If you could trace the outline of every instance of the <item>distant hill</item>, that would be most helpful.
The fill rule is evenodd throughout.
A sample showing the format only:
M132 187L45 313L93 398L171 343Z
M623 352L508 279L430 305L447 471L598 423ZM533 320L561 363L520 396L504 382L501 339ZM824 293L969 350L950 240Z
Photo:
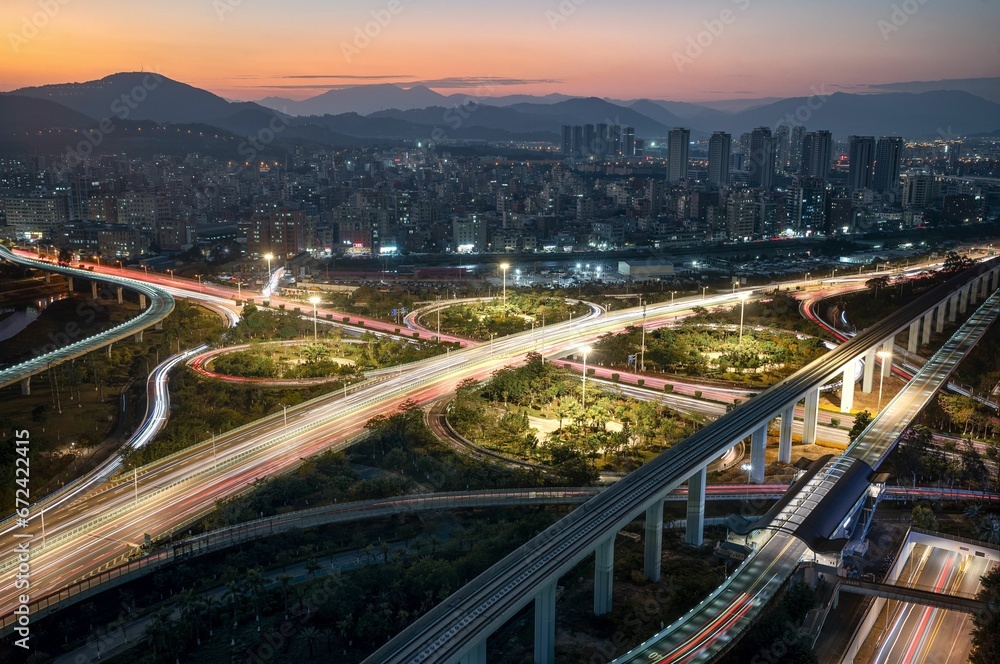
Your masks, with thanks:
M509 107L520 112L551 116L558 125L594 124L603 123L635 127L637 135L645 137L661 137L666 135L670 126L657 121L630 108L620 106L596 97L578 98L552 104L516 104ZM682 124L678 118L677 125Z
M0 94L0 118L4 118L0 125L0 134L16 134L50 128L84 128L95 124L94 119L57 103L46 100L11 94Z
M364 116L379 111L391 109L408 110L446 104L446 97L423 86L417 86L407 89L391 84L357 86L327 91L317 96L301 101L272 97L261 100L261 104L284 113L299 116L310 116L335 115L354 112Z
M49 85L19 89L11 93L55 102L96 119L107 118L181 123L200 122L210 123L245 109L262 109L259 105L248 102L232 103L210 92L150 72L130 72L114 74L95 81Z
M873 91L922 93L931 91L952 90L965 92L995 103L1000 103L1000 77L987 77L983 78L948 79L933 81L919 81L890 83L866 86Z

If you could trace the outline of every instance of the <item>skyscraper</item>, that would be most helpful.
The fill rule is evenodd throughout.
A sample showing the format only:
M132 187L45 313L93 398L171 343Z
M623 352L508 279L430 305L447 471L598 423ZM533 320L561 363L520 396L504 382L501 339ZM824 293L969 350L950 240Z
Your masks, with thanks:
M570 125L562 125L562 153L564 157L568 157L572 155L573 149L573 127Z
M610 126L608 139L609 143L609 154L613 156L617 156L622 154L622 130L620 125L615 124Z
M635 129L632 127L625 127L623 131L622 140L622 156L631 157L635 156Z
M851 191L872 188L874 171L876 144L874 137L868 136L849 136L849 184Z
M788 171L792 173L798 173L801 165L803 141L806 132L804 125L797 125L792 128L790 133L789 160Z
M594 124L588 124L584 126L584 147L583 156L588 157L595 155L596 139L596 130Z
M596 135L594 149L595 156L603 159L608 153L608 136L609 128L606 123L596 124Z
M671 184L680 183L687 180L689 160L690 138L690 130L683 128L677 128L670 131L668 135L668 149L667 182Z
M751 134L748 170L748 182L750 186L768 189L772 188L775 169L775 157L774 144L771 130L767 127L757 127Z
M573 128L573 148L572 152L574 156L579 157L585 155L584 144L584 131L582 125L575 125Z
M776 145L776 164L778 172L783 172L788 170L791 159L791 151L790 126L783 124L776 128L774 134L774 138Z
M828 177L831 165L832 137L830 131L817 131L805 134L802 144L802 154L799 175L809 178L819 178L825 181Z
M895 190L899 184L903 145L903 139L899 137L879 137L876 148L873 184L873 188L880 193Z
M730 181L730 169L732 136L727 133L718 131L713 133L709 141L708 156L708 180L710 184L719 187L728 186Z

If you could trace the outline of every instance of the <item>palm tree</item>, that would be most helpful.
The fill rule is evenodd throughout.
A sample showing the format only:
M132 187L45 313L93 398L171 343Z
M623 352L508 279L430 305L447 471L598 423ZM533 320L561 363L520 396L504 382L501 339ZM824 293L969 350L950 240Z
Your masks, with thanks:
M965 508L963 515L963 519L968 523L972 525L976 524L982 516L982 504L978 503L972 503Z
M987 541L992 544L1000 543L1000 519L994 514L989 514L986 518L981 521L980 529Z
M246 581L247 585L250 590L255 612L255 619L259 622L259 607L260 591L263 587L264 583L264 577L260 568L255 567L246 571Z
M319 563L313 558L309 558L306 562L306 570L310 577L313 577L320 568Z
M321 629L320 633L323 637L325 639L326 645L328 651L332 651L332 646L335 635L336 637L336 632L332 629L328 627Z
M309 657L312 658L314 653L313 649L315 644L320 638L320 633L314 626L306 626L300 633L301 637L306 641Z
M288 616L288 591L292 577L286 574L283 574L276 577L280 585L284 608L284 615L287 620Z
M236 622L236 616L239 606L245 594L244 591L243 583L236 579L226 582L226 591L223 597L230 605L233 611L234 625Z

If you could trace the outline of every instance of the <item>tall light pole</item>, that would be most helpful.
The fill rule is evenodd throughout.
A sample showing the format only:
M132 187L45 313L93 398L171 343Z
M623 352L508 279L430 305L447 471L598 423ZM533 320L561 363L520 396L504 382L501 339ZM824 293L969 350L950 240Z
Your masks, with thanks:
M748 502L749 496L749 488L751 481L752 465L749 463L744 463L741 465L741 469L747 472L748 480L747 478L746 493L746 499Z
M748 297L749 293L745 292L740 294L741 306L740 322L739 335L739 344L741 344L743 336L744 319L745 303Z
M317 306L321 299L318 295L312 295L309 299L313 306L314 314L314 343L316 343L318 339L317 324L318 323L317 316Z
M703 288L702 286L703 295L702 299L705 300L706 298L706 294L708 286L704 286Z
M579 349L583 356L582 390L582 406L585 412L586 406L586 389L587 367L587 356L592 349L588 346L585 346Z
M503 299L502 301L504 310L506 307L506 275L509 268L509 263L503 263L499 266L502 271L503 275Z
M167 270L171 277L171 282L173 282L175 281L173 269L169 269Z
M216 437L214 431L207 431L205 432L210 433L211 437L213 457L213 469L217 469L218 463L217 465L216 443L215 439Z
M121 260L118 260L117 263L119 268L120 274L124 275L124 273L123 264Z
M883 381L887 373L887 369L891 366L891 360L892 354L891 350L881 349L875 354L880 358L881 362L879 389L877 412L876 414L881 411L881 407L883 390Z
M644 372L645 368L644 362L645 346L645 340L646 330L645 326L646 320L646 306L647 305L643 304L643 321L641 335L640 364L640 372Z
M268 253L263 256L267 263L267 271L266 282L262 294L266 295L269 294L269 289L271 277L271 262L274 257L273 253Z
M676 291L671 291L671 305L675 304L674 303L674 297L676 293Z
M241 281L237 280L238 295L238 299L242 299L241 292Z

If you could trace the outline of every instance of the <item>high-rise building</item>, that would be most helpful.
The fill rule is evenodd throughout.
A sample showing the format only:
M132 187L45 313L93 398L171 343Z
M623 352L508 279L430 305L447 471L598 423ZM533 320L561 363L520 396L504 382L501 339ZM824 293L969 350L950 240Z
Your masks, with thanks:
M789 158L788 171L791 173L798 173L801 166L803 141L806 133L806 128L802 125L797 125L791 128L789 143Z
M562 153L565 158L573 155L573 127L570 125L562 125Z
M573 145L572 154L576 157L584 156L584 130L582 125L575 125L573 128L573 139L572 143Z
M724 187L729 185L730 179L731 146L732 138L728 133L718 131L713 133L709 141L708 156L708 182L717 187Z
M790 128L788 125L782 124L775 129L774 138L776 145L776 164L778 172L787 172L791 159L791 152L790 148L791 144Z
M771 131L768 127L760 127L753 130L751 134L748 170L748 182L750 186L768 189L772 188L775 169L775 158L774 143Z
M635 157L635 129L632 127L625 127L623 131L622 142L622 155L628 157Z
M903 146L903 139L899 137L880 137L876 145L873 188L880 193L896 190L899 184Z
M49 196L45 197L13 197L0 200L0 206L4 208L7 225L13 228L18 237L30 237L37 239L52 235L59 230L60 226L69 220L69 204L66 196Z
M595 156L603 159L608 153L608 141L609 127L606 123L596 124L596 135L594 149Z
M908 209L923 209L929 206L942 196L940 182L935 176L928 174L916 174L906 176L903 186L903 208Z
M609 128L609 134L608 138L609 146L609 154L613 156L618 156L622 154L622 129L620 125L611 125Z
M876 143L874 137L868 136L849 136L849 186L852 191L872 188L874 173Z
M809 178L819 178L825 181L828 177L831 165L832 141L832 134L828 131L818 131L805 134L802 144L802 152L799 175Z
M814 177L796 177L788 191L787 200L787 214L788 222L800 233L818 234L826 232L827 220L827 196L826 185L822 178Z
M584 145L583 156L589 157L595 154L596 140L596 130L594 124L588 124L584 126Z
M727 235L730 240L750 239L755 235L759 211L758 202L752 190L740 190L731 192L726 202L727 224Z
M690 139L690 130L683 128L671 129L668 135L668 149L667 182L671 184L687 181L689 161Z

